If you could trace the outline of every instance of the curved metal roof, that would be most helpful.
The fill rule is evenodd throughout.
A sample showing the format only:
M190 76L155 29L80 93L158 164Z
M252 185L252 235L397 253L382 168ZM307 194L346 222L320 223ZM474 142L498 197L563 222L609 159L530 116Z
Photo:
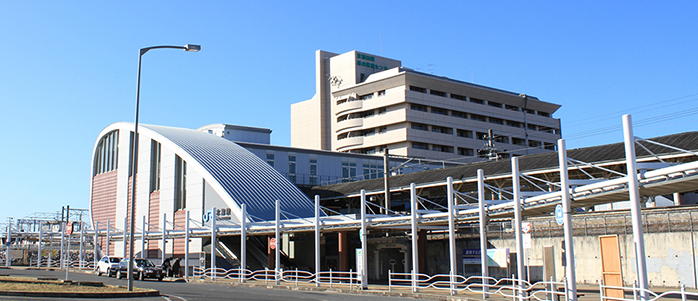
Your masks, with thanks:
M280 199L280 206L282 211L301 217L309 217L314 216L314 203L293 184L267 163L244 148L230 141L204 132L188 129L149 125L141 125L141 127L154 131L174 143L188 154L210 174L222 187L238 206L246 203L248 214L266 220L275 220L275 201Z

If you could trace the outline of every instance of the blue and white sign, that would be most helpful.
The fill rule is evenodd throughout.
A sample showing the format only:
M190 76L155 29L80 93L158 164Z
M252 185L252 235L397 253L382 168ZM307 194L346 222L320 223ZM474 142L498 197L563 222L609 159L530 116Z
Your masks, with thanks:
M558 225L563 225L564 223L564 217L563 210L561 204L558 204L555 208L555 219Z

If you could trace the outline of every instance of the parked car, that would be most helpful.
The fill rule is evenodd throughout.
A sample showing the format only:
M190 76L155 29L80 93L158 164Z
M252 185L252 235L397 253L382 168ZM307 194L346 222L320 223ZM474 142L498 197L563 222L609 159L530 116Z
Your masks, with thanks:
M119 264L122 259L121 257L111 256L105 256L97 263L97 271L98 277L105 273L109 277L115 274L119 267Z
M146 278L155 278L161 281L165 277L165 273L161 267L155 265L148 259L137 258L134 261L133 273L134 279L144 280ZM120 261L118 269L116 272L116 278L121 279L128 275L128 271L129 259L125 258Z

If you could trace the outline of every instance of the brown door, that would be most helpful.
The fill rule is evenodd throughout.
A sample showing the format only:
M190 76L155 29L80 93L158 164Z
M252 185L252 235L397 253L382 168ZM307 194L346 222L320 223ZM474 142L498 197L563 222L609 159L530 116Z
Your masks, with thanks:
M600 243L602 267L602 277L604 285L620 287L623 287L623 281L621 265L621 259L619 241L618 235L608 235L606 236L600 236ZM615 298L624 298L624 292L622 289L608 288L604 288L604 296Z

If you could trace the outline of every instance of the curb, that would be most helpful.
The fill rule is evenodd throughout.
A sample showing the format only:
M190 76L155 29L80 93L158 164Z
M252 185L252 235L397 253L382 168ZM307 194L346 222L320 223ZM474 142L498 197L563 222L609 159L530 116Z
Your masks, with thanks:
M196 279L189 281L193 282L211 284L228 285L244 287L251 287L273 289L278 289L300 291L307 291L324 292L357 295L367 295L391 297L407 297L426 300L462 301L483 301L479 298L467 298L469 297L454 295L456 296L425 293L417 293L401 291L390 291L364 290L308 286L271 285L250 283L228 282L216 282Z
M0 291L0 295L5 296L14 296L37 297L58 297L81 298L114 298L137 297L141 297L160 296L159 291L139 292L129 292L107 293L64 293L42 292L32 292L10 291Z

